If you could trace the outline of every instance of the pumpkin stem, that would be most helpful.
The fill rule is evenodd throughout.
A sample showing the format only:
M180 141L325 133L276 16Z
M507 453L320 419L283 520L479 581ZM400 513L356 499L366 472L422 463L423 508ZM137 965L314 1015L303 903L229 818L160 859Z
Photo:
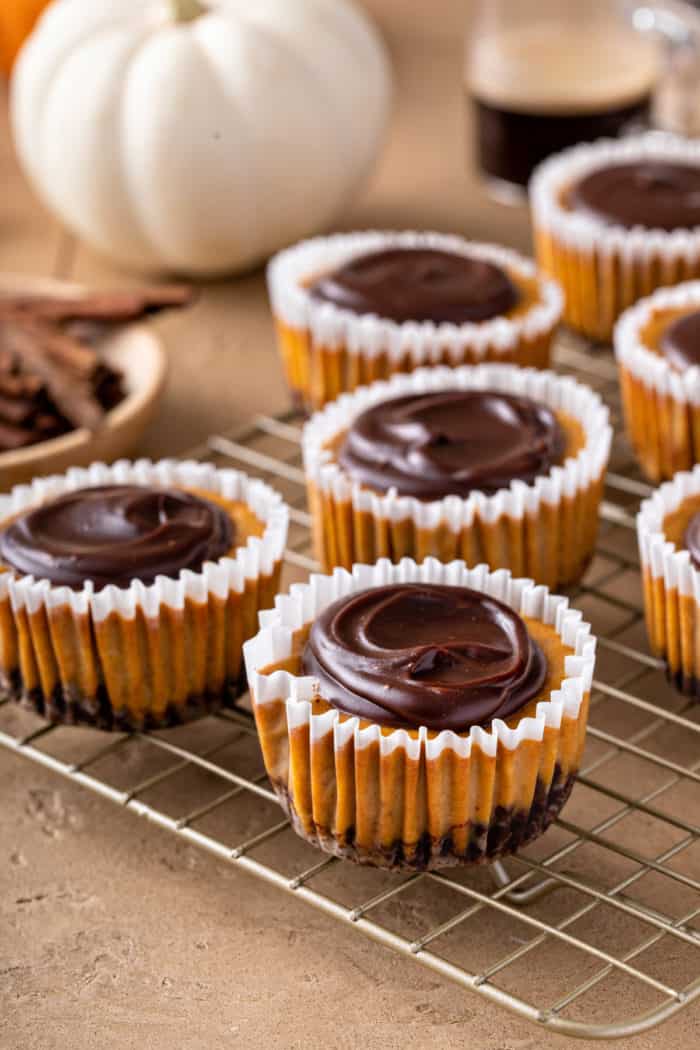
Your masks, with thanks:
M176 21L182 23L192 21L204 14L206 9L200 0L171 0L173 12Z

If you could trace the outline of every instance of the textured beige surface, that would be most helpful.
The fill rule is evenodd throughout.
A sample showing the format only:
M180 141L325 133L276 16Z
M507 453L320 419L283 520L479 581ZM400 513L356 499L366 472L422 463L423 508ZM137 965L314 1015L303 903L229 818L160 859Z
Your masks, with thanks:
M467 1048L475 1050L530 1050L577 1045L545 1033L387 952L311 910L23 760L0 751L0 1046L4 1050L151 1050L241 1048ZM434 0L429 6L406 0L367 0L385 29L397 67L398 105L390 142L378 174L342 226L412 226L451 229L526 247L527 217L487 202L465 172L460 38L464 5L455 0ZM231 426L255 409L275 410L285 404L260 272L236 281L203 288L199 303L189 314L158 321L172 360L172 375L160 415L142 450L152 454L175 453L216 428ZM4 268L104 283L126 279L64 235L38 206L16 171L5 128L0 129L0 266ZM697 1046L700 1015L696 1007L658 1030L623 1045L650 1048ZM530 975L533 985L546 979L541 954ZM634 1013L633 995L620 1010Z

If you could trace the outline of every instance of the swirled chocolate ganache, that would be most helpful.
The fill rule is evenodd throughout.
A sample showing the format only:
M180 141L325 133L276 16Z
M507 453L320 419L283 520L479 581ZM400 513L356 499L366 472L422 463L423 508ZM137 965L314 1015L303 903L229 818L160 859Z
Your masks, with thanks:
M358 416L347 432L338 454L339 463L352 479L381 492L395 488L400 495L410 495L426 501L440 499L448 495L468 496L474 489L490 494L507 487L515 478L530 483L562 460L566 442L563 430L553 412L546 406L525 397L486 390L448 390L430 393L410 395L374 405Z
M587 213L602 222L628 228L639 227L669 231L700 226L700 166L656 160L639 160L599 168L574 183L567 195L570 208Z
M400 323L411 321L460 324L483 321L506 314L519 303L520 293L504 269L484 259L430 248L390 248L358 256L331 273L321 276L308 287L312 299L328 302L357 314L372 314Z
M679 371L700 365L700 309L679 317L668 326L661 337L660 347L661 351L672 367Z
M464 587L411 583L372 588L346 596L329 605L313 624L302 658L303 672L318 678L321 697L338 710L386 726L464 732L474 725L487 725L495 718L505 718L517 712L542 689L546 674L546 659L520 616L506 605L479 592Z
M200 570L205 562L220 558L233 547L235 536L235 524L222 508L184 490L167 490L135 485L109 485L73 491L33 508L11 521L0 533L0 563L22 574L49 580L52 584L80 588L90 579L97 590L109 585L128 586L135 578L149 585L160 575L176 578L183 569Z

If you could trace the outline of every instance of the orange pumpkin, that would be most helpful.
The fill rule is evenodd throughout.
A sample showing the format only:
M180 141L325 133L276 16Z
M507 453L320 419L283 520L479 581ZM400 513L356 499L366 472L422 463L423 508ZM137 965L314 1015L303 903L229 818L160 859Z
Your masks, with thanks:
M0 68L5 75L9 76L16 56L25 40L30 33L39 15L48 4L49 0L0 0Z

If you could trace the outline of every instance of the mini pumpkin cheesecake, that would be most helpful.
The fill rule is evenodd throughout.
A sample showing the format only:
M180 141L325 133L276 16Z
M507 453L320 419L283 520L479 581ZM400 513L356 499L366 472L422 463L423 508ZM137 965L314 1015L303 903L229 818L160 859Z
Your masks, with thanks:
M668 135L654 133L612 141L606 140L578 146L548 159L535 173L529 187L537 257L541 269L560 283L565 293L564 319L573 328L596 340L610 340L615 322L623 311L661 286L669 286L700 276L700 144Z
M658 290L624 313L615 329L614 343L620 378L626 427L638 459L648 477L653 481L671 478L678 471L692 467L700 458L700 280Z
M670 678L681 691L696 698L700 696L700 466L696 465L691 471L678 473L673 479L660 486L649 499L642 503L637 519L637 526L643 576L646 623L650 646L655 655L665 660Z
M356 387L428 364L458 364L495 360L547 368L552 337L561 315L562 299L558 286L539 275L532 263L511 250L439 234L369 232L337 235L304 242L275 256L268 267L268 286L280 350L290 388L298 406L311 410Z
M444 565L430 558L420 566L407 558L397 567L385 562L319 577L276 600L275 610L261 616L261 632L245 646L246 665L266 769L279 799L298 834L327 852L362 863L391 868L426 869L485 862L516 850L545 831L568 798L583 750L595 646L589 627L564 599L504 572L489 573L484 565L469 570L462 561Z
M202 714L235 700L242 682L242 643L255 632L257 611L271 604L278 585L288 516L279 496L266 486L232 470L216 470L207 464L141 461L106 467L100 464L17 488L0 503L0 690L54 721L123 729L167 726Z
M611 440L607 411L598 396L573 380L545 372L502 365L483 365L474 367L425 369L347 394L311 418L304 431L302 443L317 557L325 569L378 559L434 556L445 562L461 557L469 564L486 563L552 586L576 581L584 571L595 545L598 509Z

